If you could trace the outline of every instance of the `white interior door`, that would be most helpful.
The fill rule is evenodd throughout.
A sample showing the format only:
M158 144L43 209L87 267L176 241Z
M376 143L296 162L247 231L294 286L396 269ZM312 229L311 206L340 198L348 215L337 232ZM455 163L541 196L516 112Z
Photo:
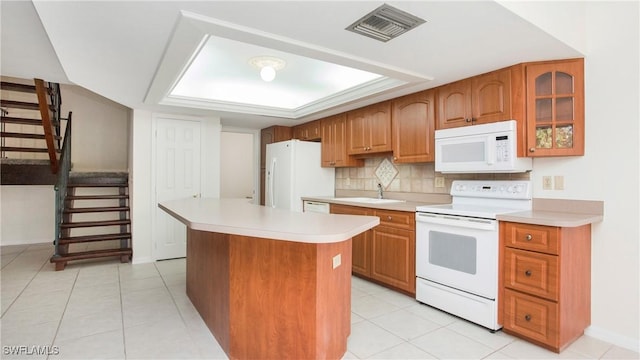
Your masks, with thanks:
M155 260L186 257L186 227L181 223L157 207L157 203L170 200L200 196L200 156L201 152L200 141L201 122L164 118L157 118L156 124L155 168L156 202L153 232L154 234Z

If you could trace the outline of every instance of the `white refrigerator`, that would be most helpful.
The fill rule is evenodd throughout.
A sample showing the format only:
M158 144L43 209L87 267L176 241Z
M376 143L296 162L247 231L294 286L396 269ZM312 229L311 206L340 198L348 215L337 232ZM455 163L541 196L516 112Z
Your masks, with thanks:
M311 142L296 140L289 140L266 145L266 164L265 205L269 207L285 209L298 212L303 212L302 196L334 196L335 174L334 168L321 168L321 144L317 142Z

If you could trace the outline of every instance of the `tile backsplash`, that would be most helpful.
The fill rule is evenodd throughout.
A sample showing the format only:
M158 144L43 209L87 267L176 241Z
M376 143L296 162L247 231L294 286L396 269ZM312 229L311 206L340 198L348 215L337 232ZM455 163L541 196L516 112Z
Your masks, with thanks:
M426 193L449 194L452 180L464 179L469 180L530 180L530 173L506 174L442 174L435 171L434 162L428 163L398 164L394 163L391 156L365 159L365 166L357 168L336 168L335 190L377 190L378 183L383 184L384 191L415 193ZM444 177L444 187L435 187L435 177ZM381 164L385 171L380 171ZM393 166L396 171L388 167ZM393 175L391 179L389 174Z

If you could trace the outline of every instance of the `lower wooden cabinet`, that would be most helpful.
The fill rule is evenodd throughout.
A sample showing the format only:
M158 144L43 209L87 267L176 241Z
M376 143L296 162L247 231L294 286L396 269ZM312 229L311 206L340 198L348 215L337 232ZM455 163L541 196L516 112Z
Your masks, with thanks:
M572 227L558 227L506 222L500 222L502 264L501 309L500 314L504 332L523 338L553 351L559 352L583 334L585 328L590 325L591 303L590 279L591 275L591 225Z
M380 225L352 238L352 273L411 295L415 295L415 213L411 212L384 210L361 207L331 204L331 213L336 214L367 215L380 217Z

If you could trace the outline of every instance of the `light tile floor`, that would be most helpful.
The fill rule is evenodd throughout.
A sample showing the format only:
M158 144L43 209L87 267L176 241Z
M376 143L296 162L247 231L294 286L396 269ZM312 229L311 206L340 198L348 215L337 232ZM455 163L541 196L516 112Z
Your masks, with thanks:
M206 327L185 293L185 260L181 259L139 265L123 264L113 260L70 263L64 271L55 272L48 260L52 252L52 245L6 246L1 248L1 327L2 359L48 359L227 359L225 354ZM352 283L352 331L344 359L559 359L639 359L639 354L586 336L582 337L559 355L500 332L492 333L485 329L433 308L417 303L414 299L354 277Z

